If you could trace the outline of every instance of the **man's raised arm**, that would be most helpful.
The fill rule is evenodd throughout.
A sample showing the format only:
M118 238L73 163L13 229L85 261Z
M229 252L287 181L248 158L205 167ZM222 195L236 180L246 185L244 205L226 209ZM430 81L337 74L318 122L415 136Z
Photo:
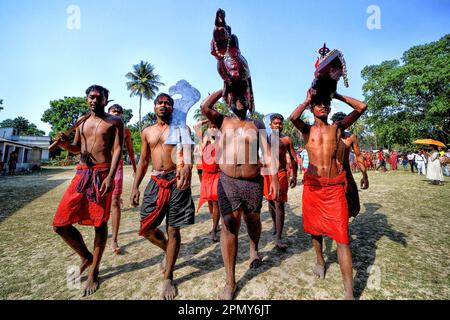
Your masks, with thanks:
M353 98L347 96L343 96L337 93L335 93L334 98L339 100L345 103L354 109L351 113L346 116L343 120L337 122L337 125L343 129L344 130L351 126L363 113L367 108L367 104L363 102Z
M218 112L213 108L215 104L222 96L222 90L219 90L211 94L202 102L201 106L201 110L203 114L204 115L213 123L220 129L222 125L224 117L221 113Z
M307 96L304 102L297 107L292 113L289 118L292 123L293 123L295 127L303 133L307 133L309 130L309 125L304 122L301 118L301 116L306 109L310 106L311 102L311 89L309 89L307 93Z

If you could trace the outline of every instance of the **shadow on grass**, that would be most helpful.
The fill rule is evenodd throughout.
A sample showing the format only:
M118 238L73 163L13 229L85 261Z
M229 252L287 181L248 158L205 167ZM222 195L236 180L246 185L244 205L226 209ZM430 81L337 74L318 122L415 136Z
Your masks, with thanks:
M392 241L399 243L405 247L407 247L406 235L393 229L389 223L386 215L380 212L382 205L375 203L364 203L365 212L361 213L353 220L349 226L349 233L351 241L350 245L352 253L353 267L357 271L354 280L354 292L355 298L360 298L367 286L368 281L371 274L371 268L375 263L377 251L377 242L384 237L388 237ZM326 270L333 263L337 263L337 251L331 252L332 240L325 236L324 241L325 250L324 251L328 258L326 262Z
M67 181L67 179L54 179L50 180L53 176L59 173L69 171L66 169L58 169L43 169L34 173L3 177L0 180L0 224L26 205L30 203L61 184Z
M179 254L178 260L184 258L184 262L177 262L174 269L175 275L174 280L177 285L198 277L202 277L223 267L224 266L219 242L214 244L210 238L209 233L196 236L187 243L182 243ZM284 253L275 248L268 251L259 251L260 255L263 260L263 264L259 268L247 270L243 276L236 274L238 281L238 288L242 288L257 275L277 266L280 266L283 260L287 259L291 256L305 251L311 248L309 235L302 233L303 227L298 217L294 215L290 206L286 203L286 215L285 228L290 226L294 228L296 232L288 237L284 237L284 240L289 246ZM132 272L149 267L156 264L159 264L163 257L162 251L161 253L148 259L138 262L127 263L116 267L101 270L101 274L102 281L106 281L120 274ZM245 223L243 221L239 235L237 264L244 263L249 260L249 239L246 230ZM273 242L273 237L270 231L263 231L261 235L260 247L264 247L266 243ZM196 223L200 223L206 221L212 221L208 212L204 210L196 215ZM185 267L193 267L197 270L183 276L177 278L176 271ZM122 248L130 247L140 242L148 240L140 239L124 245ZM197 254L208 248L212 249L199 256ZM181 237L183 240L183 227L181 230ZM223 284L225 284L225 273L223 276ZM166 227L159 227L164 231ZM269 220L270 215L267 213ZM267 215L264 211L263 215Z

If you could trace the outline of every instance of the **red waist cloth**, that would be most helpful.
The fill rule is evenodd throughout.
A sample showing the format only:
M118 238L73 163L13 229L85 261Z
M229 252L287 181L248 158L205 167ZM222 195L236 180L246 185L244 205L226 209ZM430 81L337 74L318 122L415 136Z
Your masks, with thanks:
M215 153L216 151L215 146L210 143L208 143L203 150L202 165L203 163L203 172L200 193L200 197L197 209L197 213L199 211L202 205L208 201L218 201L218 183L220 175L220 167L216 162Z
M220 171L215 173L211 173L204 170L202 177L201 187L200 192L200 197L197 209L197 213L199 211L202 205L208 201L218 201L218 184L220 175Z
M289 186L288 176L287 171L286 169L281 169L283 170L278 171L278 179L280 187L280 196L276 199L274 195L269 195L270 191L270 185L272 178L272 176L268 175L264 175L264 195L267 200L281 202L287 202L288 198L287 197Z
M56 211L52 225L55 226L66 226L78 223L82 225L92 225L98 227L109 219L112 196L111 192L107 193L105 197L101 197L99 190L103 181L108 175L111 164L106 163L93 166L77 165L77 171L69 186L64 194Z
M156 207L154 211L148 214L148 216L141 221L141 226L139 232L140 237L145 234L148 228L150 228L154 221L161 215L163 207L169 202L171 196L172 190L171 192L171 187L176 181L176 177L169 181L168 181L163 178L159 178L156 176L151 176L151 178L157 183L158 187L158 191Z
M348 223L349 215L345 191L346 187L346 182L345 171L337 176L332 178L314 176L308 173L304 173L303 184L302 213L304 231L316 236L325 235L333 239L338 243L345 244L349 244L348 235Z

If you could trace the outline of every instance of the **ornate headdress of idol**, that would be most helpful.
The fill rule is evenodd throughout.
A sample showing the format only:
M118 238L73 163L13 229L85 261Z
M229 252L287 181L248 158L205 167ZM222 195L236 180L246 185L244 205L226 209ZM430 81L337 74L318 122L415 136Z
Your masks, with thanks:
M316 78L323 77L330 78L338 82L342 75L345 87L349 87L348 81L346 64L342 52L336 49L331 50L327 48L325 42L323 47L318 50L319 55L316 62L315 66L316 70L314 74Z

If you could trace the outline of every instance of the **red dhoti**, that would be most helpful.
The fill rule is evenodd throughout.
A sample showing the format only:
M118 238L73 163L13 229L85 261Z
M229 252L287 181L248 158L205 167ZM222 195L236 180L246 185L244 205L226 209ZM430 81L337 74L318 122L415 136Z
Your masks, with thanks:
M56 211L52 225L55 226L66 226L78 223L82 225L92 225L96 227L100 226L109 220L112 197L111 191L102 198L100 194L100 188L103 181L109 173L111 164L99 164L94 166L76 165L77 172L68 188L64 194Z
M289 186L287 170L285 169L281 169L283 170L278 171L278 179L280 187L280 194L278 198L277 198L273 195L269 194L270 192L270 185L272 178L272 176L268 175L264 175L264 195L265 197L268 201L287 202L288 198L287 197Z
M345 244L349 244L348 235L348 223L349 215L345 192L346 186L346 182L345 171L339 175L332 178L314 176L305 172L303 183L302 211L304 231L316 236L325 235L333 239L338 243Z
M220 170L219 166L216 162L215 153L215 145L208 142L203 151L202 164L203 172L200 191L200 197L197 209L197 213L203 204L209 201L218 201L218 185L220 174Z

